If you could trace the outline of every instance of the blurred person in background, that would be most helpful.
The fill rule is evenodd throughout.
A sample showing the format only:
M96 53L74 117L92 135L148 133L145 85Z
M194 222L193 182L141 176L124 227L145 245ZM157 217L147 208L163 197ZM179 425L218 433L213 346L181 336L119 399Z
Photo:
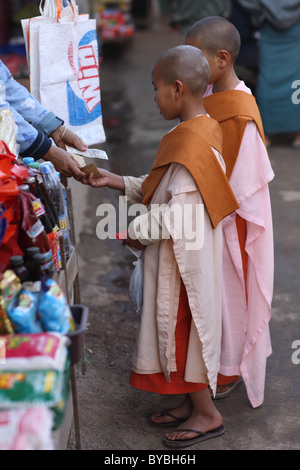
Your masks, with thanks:
M229 17L231 9L231 0L172 0L171 5L171 17L170 27L184 34L186 34L190 27L199 20L208 16L221 16L227 18Z
M253 26L260 31L258 63L258 75L256 95L261 114L266 135L267 146L271 144L272 135L281 134L293 134L292 146L300 149L300 106L292 99L295 85L300 78L300 63L299 59L300 41L300 0L243 0L236 0L248 13Z

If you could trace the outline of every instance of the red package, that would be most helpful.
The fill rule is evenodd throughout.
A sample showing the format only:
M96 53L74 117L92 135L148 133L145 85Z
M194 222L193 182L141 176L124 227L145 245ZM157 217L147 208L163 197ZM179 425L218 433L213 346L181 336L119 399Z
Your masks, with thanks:
M1 367L2 370L44 370L49 369L63 371L67 357L69 341L67 337L58 333L50 332L44 332L46 333L28 334L0 335L0 341L2 348L2 357L6 360L2 360ZM3 355L3 347L5 351Z

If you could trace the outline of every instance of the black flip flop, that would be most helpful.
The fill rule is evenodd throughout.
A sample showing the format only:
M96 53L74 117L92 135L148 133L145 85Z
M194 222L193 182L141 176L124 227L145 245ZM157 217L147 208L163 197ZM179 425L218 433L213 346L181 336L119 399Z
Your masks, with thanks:
M168 416L174 419L174 421L162 423L155 423L152 419L153 413L148 413L146 414L148 422L153 426L156 427L164 428L175 427L181 424L187 420L187 418L181 419L169 413L169 410L164 410L166 411L162 411L158 417Z
M208 431L204 433L193 429L179 429L176 431L191 432L198 434L195 438L187 439L171 440L164 437L164 442L168 447L179 448L188 447L212 438L217 437L223 434L227 428L222 424L221 426L212 430Z
M242 378L241 377L235 381L225 385L229 387L227 391L223 392L217 392L215 396L213 396L212 390L211 393L211 398L214 400L222 399L227 397L228 396L242 384L243 382Z

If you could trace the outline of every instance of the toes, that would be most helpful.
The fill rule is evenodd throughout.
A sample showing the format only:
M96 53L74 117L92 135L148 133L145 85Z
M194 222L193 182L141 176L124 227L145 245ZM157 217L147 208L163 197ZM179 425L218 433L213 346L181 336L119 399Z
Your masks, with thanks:
M193 438L194 436L195 438L195 433L193 433L185 431L180 432L180 430L174 432L165 434L165 437L169 440L188 440Z

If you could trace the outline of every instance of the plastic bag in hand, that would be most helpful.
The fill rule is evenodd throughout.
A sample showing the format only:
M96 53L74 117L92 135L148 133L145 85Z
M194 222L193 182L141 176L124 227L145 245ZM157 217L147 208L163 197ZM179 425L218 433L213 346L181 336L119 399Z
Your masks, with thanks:
M134 305L136 309L136 313L140 311L143 303L143 250L138 250L132 248L128 246L126 247L135 255L137 259L133 262L134 268L133 272L130 279L129 288L129 296Z

